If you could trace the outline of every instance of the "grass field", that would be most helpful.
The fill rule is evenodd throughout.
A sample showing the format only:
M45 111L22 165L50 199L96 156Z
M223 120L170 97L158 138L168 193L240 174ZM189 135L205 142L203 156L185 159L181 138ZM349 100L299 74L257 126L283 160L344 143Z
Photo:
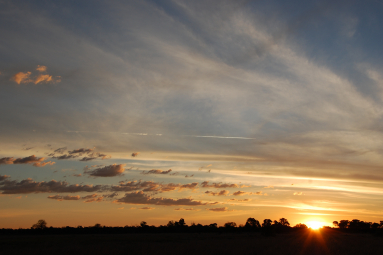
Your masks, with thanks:
M221 234L215 233L205 233L197 234L193 233L167 234L140 234L76 235L22 235L0 236L0 254L106 254L187 254L308 254L312 255L319 254L345 254L349 255L372 254L383 254L383 237L360 233L343 233L329 229L320 231L307 231L279 234L272 236L263 236L258 233L241 233L235 234L225 233Z

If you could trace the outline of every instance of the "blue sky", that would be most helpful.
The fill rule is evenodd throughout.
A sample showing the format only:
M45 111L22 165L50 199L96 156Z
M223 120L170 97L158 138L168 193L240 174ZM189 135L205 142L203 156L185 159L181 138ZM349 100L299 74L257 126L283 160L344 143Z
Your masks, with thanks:
M221 1L175 1L67 1L58 3L47 1L0 1L0 108L0 160L2 217L0 223L5 227L28 227L41 216L53 225L92 225L98 222L108 225L138 224L141 220L158 225L180 217L202 223L244 221L249 217L274 219L285 217L293 223L315 220L330 222L344 218L379 221L382 210L382 151L383 78L382 71L382 1ZM41 186L52 180L70 185L105 185L92 193L67 189L21 189L21 182L27 178ZM152 191L142 191L148 186L122 191L112 197L113 184L153 181ZM197 206L180 205L178 199L190 199L201 203ZM79 211L89 213L99 210L92 218L80 218ZM85 196L94 194L100 199L85 204ZM163 205L160 199L173 199L175 206ZM165 191L169 183L179 185L171 191ZM68 218L56 216L57 211L64 211ZM184 188L180 185L198 183L192 188ZM50 210L36 209L35 204ZM66 159L58 159L64 155L73 155ZM12 186L13 191L10 195L6 190ZM215 182L231 186L211 185ZM82 148L88 152L73 152ZM89 161L78 161L88 156ZM140 204L132 202L133 196ZM202 185L209 180L210 186Z

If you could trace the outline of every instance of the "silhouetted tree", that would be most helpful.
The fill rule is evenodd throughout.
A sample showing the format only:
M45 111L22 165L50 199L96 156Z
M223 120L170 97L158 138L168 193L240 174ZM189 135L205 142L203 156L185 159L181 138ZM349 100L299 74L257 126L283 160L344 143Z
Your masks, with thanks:
M271 227L272 221L273 220L268 219L264 219L263 223L262 224L263 229L264 228L269 227Z
M142 221L141 220L140 225L142 228L146 227L150 227L146 224L148 223L144 221Z
M167 227L174 227L175 226L175 222L174 221L170 221L167 223Z
M261 227L259 221L253 218L248 218L245 224L245 227L250 228L248 227L253 228L259 228Z
M336 227L338 227L338 221L333 221L333 225Z
M308 228L307 225L301 223L299 223L297 224L292 228L304 229L307 229Z
M224 224L224 227L227 228L234 228L238 225L234 222L228 222Z
M95 228L102 228L101 224L97 223L92 227Z
M35 229L43 229L47 228L47 222L45 220L41 219L40 220L30 228Z
M339 228L342 229L346 229L348 227L349 221L347 220L341 220L338 224Z
M208 226L211 228L217 228L217 223L213 223Z
M283 218L281 218L280 217L279 222L282 226L290 226L290 224L287 219Z

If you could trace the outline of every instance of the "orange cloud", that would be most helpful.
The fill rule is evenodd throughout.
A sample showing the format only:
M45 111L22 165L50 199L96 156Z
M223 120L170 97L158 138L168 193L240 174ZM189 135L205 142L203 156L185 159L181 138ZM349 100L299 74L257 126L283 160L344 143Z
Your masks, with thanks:
M47 82L45 83L52 81L52 76L47 74L46 75L40 74L40 76L39 74L34 82L34 84L37 84L41 82Z
M43 167L47 165L54 165L55 163L56 162L49 161L47 162L42 162L34 163L33 166L38 167Z
M30 78L31 72L25 72L27 73L20 72L18 73L13 76L12 76L11 80L14 80L17 84L24 83L28 83L33 81Z
M19 158L15 159L12 157L1 158L0 161L0 165L3 164L33 164L33 166L40 167L42 167L46 165L52 165L56 163L54 162L49 161L47 162L41 162L45 160L45 158L39 158L34 155L31 155L31 156L23 158Z
M48 69L47 68L46 66L42 66L38 65L39 66L35 69L40 72L44 72Z

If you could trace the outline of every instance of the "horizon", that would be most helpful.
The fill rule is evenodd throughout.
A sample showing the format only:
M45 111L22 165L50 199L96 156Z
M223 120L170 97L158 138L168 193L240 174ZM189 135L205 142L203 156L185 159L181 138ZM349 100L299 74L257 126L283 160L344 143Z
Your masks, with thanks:
M292 227L299 223L318 222L331 227L333 220L358 219L368 222L382 221L383 167L383 60L382 1L279 1L215 1L153 0L120 2L114 1L76 1L54 2L47 1L3 0L0 4L0 85L0 228L30 228L38 219L44 219L52 226L92 226L97 223L109 226L134 225L144 221L151 225L166 225L168 221L183 218L201 224L236 222L240 224L250 217L260 220L287 218Z

